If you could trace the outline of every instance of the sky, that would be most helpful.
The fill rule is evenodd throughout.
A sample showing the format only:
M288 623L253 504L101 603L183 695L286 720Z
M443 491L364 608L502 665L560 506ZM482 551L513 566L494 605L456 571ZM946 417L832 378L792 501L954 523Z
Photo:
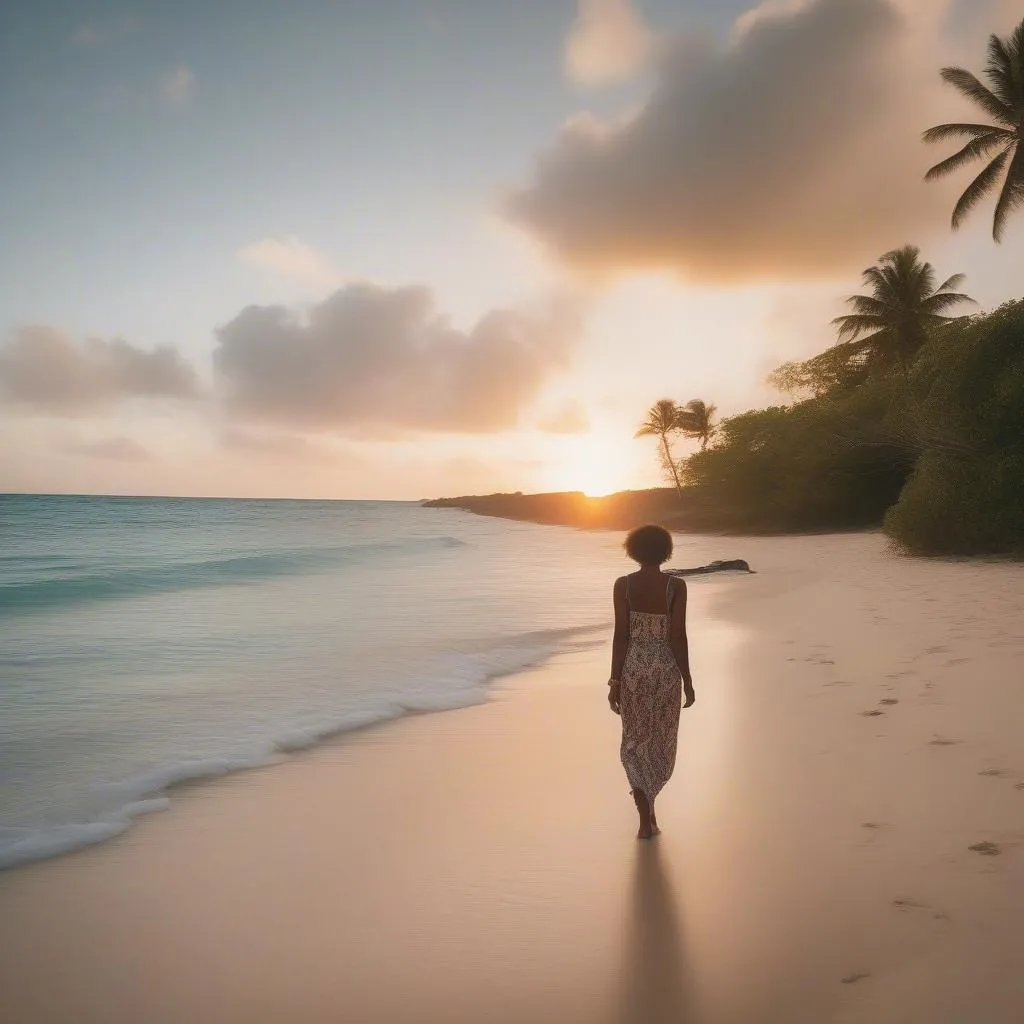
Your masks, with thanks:
M920 131L968 112L937 72L951 62L982 72L987 33L1007 34L1022 14L1017 0L570 0L178 0L37 0L0 6L0 491L400 499L509 490L579 489L596 494L661 482L653 443L632 437L647 408L660 397L713 401L723 416L782 400L764 382L776 364L816 353L835 341L830 325L867 266L893 246L916 243L943 278L958 271L983 309L1022 295L1024 215L1012 221L1002 246L992 243L990 202L954 235L948 214L970 175L926 185L923 171L952 150L922 145Z

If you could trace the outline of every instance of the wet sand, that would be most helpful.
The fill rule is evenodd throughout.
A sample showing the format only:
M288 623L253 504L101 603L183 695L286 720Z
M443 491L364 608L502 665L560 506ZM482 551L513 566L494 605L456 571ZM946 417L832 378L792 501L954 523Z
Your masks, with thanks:
M617 758L618 722L604 704L607 650L577 653L500 683L487 705L410 719L351 735L270 768L177 792L172 806L106 846L0 874L0 991L8 1024L211 1022L672 1022L756 1024L1019 1022L1024 1016L1019 940L1024 896L1024 568L1013 565L923 562L892 558L877 535L729 542L760 574L691 584L691 640L698 704L683 715L677 772L658 804L663 835L647 844L634 839L635 817Z

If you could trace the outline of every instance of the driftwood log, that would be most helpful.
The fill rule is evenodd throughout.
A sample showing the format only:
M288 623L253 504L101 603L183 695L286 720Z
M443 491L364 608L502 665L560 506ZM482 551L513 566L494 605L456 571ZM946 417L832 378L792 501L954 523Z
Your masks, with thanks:
M669 575L680 576L700 575L723 571L740 571L750 573L754 572L746 561L741 559L733 560L719 560L712 562L707 565L690 568L665 570Z

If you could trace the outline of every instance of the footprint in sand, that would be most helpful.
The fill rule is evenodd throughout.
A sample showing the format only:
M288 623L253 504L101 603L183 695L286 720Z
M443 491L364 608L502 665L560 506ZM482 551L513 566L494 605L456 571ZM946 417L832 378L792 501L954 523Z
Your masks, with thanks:
M950 919L947 914L932 907L928 904L910 898L902 897L893 899L891 905L896 909L903 913L920 911L929 913L933 920L942 921L949 921Z
M973 659L967 658L955 658L948 660L945 664L948 666L953 666L968 663Z
M959 744L959 740L937 736L929 742L929 745L942 746L949 746Z
M987 841L984 841L968 846L968 850L987 856L995 856L1001 854L1001 849L997 844Z
M991 768L980 771L978 774L981 776L992 777L1001 777L1007 774L1004 770L997 768Z
M845 985L853 984L860 981L871 977L871 975L866 973L853 973L840 979L841 983Z
M885 705L896 705L899 703L898 699L892 698L884 698L879 701L880 704Z
M892 900L892 905L899 910L904 911L916 909L926 909L927 905L919 902L912 899L903 897L904 898L896 898Z
M1020 790L1024 790L1024 782L1017 782L1019 783L1015 784L1015 789Z
M868 710L859 713L864 717L876 717L884 715L885 713L881 711L876 709Z
M860 827L864 829L874 831L888 829L892 828L892 825L882 822L867 821L869 822L863 822Z
M928 648L925 652L926 655L931 655L943 653L948 653L948 648L944 646L940 645L936 645Z

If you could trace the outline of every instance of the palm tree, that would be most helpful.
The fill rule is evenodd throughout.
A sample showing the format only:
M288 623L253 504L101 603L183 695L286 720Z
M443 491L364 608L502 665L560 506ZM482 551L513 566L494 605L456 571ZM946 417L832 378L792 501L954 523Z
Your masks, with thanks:
M935 271L931 264L920 259L920 250L913 245L885 253L875 265L863 272L863 283L871 289L872 295L855 295L846 300L855 312L836 318L832 323L838 330L840 344L835 347L845 347L850 357L858 357L869 366L889 366L898 363L905 377L910 362L928 338L930 330L956 319L945 315L946 311L962 303L975 301L968 296L955 291L965 278L963 274L954 275L935 289Z
M1007 39L990 36L985 74L989 83L988 87L966 69L946 66L941 72L942 79L956 88L994 120L995 124L953 123L940 125L925 132L923 137L926 142L933 143L957 138L970 140L958 152L932 167L926 174L926 180L943 177L976 160L989 161L960 197L952 215L952 227L958 228L972 208L984 197L998 188L999 193L993 218L993 237L997 242L1001 241L1008 214L1024 201L1024 19Z
M648 411L646 419L634 436L638 438L652 436L657 436L660 441L659 454L663 470L671 477L679 494L682 490L678 469L672 454L669 436L681 429L681 409L675 401L668 399L660 399Z
M699 399L695 399L688 402L685 407L679 410L680 418L680 428L685 435L700 442L702 451L706 450L708 444L717 429L717 425L714 421L714 417L717 411L716 406Z

